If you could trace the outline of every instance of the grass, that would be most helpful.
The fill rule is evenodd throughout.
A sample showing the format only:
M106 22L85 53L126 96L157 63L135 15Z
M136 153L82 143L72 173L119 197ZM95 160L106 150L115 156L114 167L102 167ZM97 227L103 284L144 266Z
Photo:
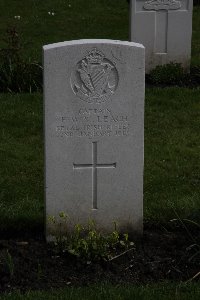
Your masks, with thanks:
M172 88L156 89L147 89L146 96L145 131L145 158L144 181L144 210L145 221L153 223L164 223L175 217L175 211L182 217L187 217L199 209L200 183L199 147L200 101L200 89ZM43 165L42 98L42 94L26 94L16 95L0 94L0 137L1 141L0 152L1 167L0 172L0 232L29 232L43 231L44 196L43 189Z
M42 45L67 40L87 38L102 38L122 40L129 40L129 7L126 0L56 0L47 0L43 1L37 0L9 0L9 6L7 0L0 0L0 48L2 45L5 32L8 26L16 26L21 35L24 45L24 49L26 56L41 62L42 56ZM192 65L200 64L200 6L194 7L193 20L192 62ZM14 16L20 16L20 19L15 19ZM55 15L47 14L54 11Z
M126 0L98 0L47 0L43 1L37 0L23 0L19 1L15 0L9 0L9 6L6 0L0 0L0 30L1 34L0 41L2 38L7 26L12 24L15 25L22 34L23 39L26 44L26 56L34 57L41 62L42 45L61 41L86 38L107 38L127 40L128 38L128 26L129 19L128 4ZM22 19L13 19L15 15L20 15ZM48 14L48 12L55 12L54 16Z
M0 174L0 225L1 231L17 230L23 230L21 232L37 230L39 225L41 230L43 219L43 166L43 149L42 126L42 106L41 95L18 95L0 94L0 134L1 138L0 151L0 159L1 163Z
M93 300L93 299L100 300L104 299L107 300L132 300L136 299L145 300L184 300L189 299L198 300L199 298L200 288L198 283L188 284L182 284L162 283L158 285L136 286L132 285L122 286L112 286L105 284L103 284L96 286L77 288L70 288L59 290L54 290L46 292L34 291L36 292L29 292L23 295L17 292L6 295L2 295L1 300L33 300L37 299L52 300Z
M200 176L199 153L200 149L199 145L200 113L200 89L195 90L180 88L174 88L156 89L147 90L146 99L145 145L145 161L144 184L145 216L146 220L158 222L164 222L174 217L174 210L181 217L188 217L195 210L199 208L200 191L199 193Z
M195 6L193 10L193 25L192 42L192 55L191 64L194 65L200 65L200 6Z

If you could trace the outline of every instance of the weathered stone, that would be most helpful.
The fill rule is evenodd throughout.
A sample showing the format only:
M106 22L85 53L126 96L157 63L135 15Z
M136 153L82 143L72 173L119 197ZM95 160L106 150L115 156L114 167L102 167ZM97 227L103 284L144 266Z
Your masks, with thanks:
M147 73L158 65L162 65L173 62L182 64L185 69L188 69L190 65L191 51L192 23L193 0L184 0L180 1L176 0L131 0L131 20L130 29L131 41L138 42L145 46L146 60L146 73Z
M117 222L118 230L142 233L143 212L143 138L144 94L144 47L139 44L118 41L104 40L80 40L60 43L44 46L45 137L46 185L46 216L57 217L62 210L69 216L68 230L72 229L76 223L87 224L89 219L93 219L99 228L108 232L114 229L113 222ZM47 239L56 233L56 224L47 222Z

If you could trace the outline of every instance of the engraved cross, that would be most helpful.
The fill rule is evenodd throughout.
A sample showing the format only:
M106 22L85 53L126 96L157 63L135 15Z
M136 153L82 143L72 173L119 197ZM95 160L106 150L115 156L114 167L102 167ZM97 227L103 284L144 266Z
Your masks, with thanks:
M174 14L178 13L178 15L183 12L188 11L189 1L190 0L181 0L183 1L177 0L145 0L139 1L141 0L136 0L140 7L137 11L140 13L150 12L150 13L154 12L154 25L155 23L154 34L155 38L154 45L154 51L156 54L165 55L168 53L168 34L169 18L172 13Z
M107 168L116 168L116 163L106 164L101 164L97 163L97 142L92 142L92 164L77 164L73 163L73 168L76 169L92 169L92 207L93 209L97 209L97 170L100 168L104 169Z

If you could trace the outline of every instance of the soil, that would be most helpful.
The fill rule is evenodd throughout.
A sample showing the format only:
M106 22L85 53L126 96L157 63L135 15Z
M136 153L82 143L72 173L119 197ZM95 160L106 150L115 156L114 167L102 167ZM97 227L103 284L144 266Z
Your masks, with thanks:
M51 245L46 243L43 237L25 239L0 240L0 292L9 292L15 290L19 290L23 291L30 290L56 288L60 288L68 286L82 286L106 281L114 284L125 283L143 284L167 280L180 281L199 280L200 262L200 255L198 246L193 246L194 243L186 232L165 232L157 230L145 230L142 240L138 241L134 250L132 250L111 261L94 263L89 264L83 263L70 254L61 255L57 255ZM196 238L198 234L194 233ZM200 241L200 232L198 238Z

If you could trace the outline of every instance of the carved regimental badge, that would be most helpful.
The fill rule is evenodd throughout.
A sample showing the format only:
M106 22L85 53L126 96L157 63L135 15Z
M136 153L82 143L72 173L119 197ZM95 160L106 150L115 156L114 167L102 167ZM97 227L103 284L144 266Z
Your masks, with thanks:
M149 10L176 10L181 8L181 3L180 1L172 0L148 0L150 1L146 1L144 5L144 9Z
M77 63L76 68L72 73L71 78L71 86L74 93L81 99L89 103L101 103L107 100L110 96L114 94L118 84L118 73L116 68L112 62L106 58L103 53L95 48L86 55L82 60Z

